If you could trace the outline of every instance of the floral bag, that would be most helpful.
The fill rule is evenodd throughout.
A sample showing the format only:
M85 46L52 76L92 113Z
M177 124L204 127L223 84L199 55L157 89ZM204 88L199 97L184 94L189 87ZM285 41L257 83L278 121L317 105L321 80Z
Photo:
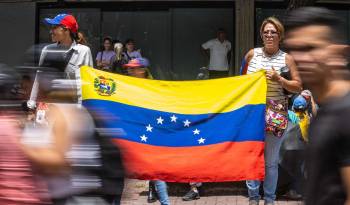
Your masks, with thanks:
M283 134L288 124L288 115L286 109L286 105L284 105L273 100L269 100L267 104L266 115L265 114L266 127L266 131L271 132L277 137L282 137Z

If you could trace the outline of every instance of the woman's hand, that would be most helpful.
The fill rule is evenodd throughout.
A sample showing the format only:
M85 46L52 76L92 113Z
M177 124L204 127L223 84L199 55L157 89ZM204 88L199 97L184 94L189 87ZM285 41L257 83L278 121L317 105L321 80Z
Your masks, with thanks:
M102 68L102 66L103 66L101 61L97 61L97 68Z
M266 71L266 75L267 79L273 81L278 82L280 80L281 76L277 73L273 67L272 66L272 70L270 70Z

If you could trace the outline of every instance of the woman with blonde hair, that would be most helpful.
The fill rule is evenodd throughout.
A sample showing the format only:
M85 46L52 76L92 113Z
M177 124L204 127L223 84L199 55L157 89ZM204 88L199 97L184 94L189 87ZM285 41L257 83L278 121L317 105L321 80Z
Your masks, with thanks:
M264 197L265 205L273 205L276 197L276 189L278 177L278 170L279 152L284 134L288 124L287 111L288 96L285 94L284 90L294 93L301 92L301 81L294 61L292 57L286 53L280 50L280 44L284 36L284 28L280 21L274 17L269 17L263 21L259 32L263 42L263 47L251 49L246 55L242 63L241 72L242 75L256 72L262 70L266 70L267 86L267 100L266 123L265 148L265 168L264 191ZM260 181L254 180L248 180L246 183L248 190L250 205L255 205L259 204L260 195L259 194ZM284 76L291 76L289 77L282 77Z

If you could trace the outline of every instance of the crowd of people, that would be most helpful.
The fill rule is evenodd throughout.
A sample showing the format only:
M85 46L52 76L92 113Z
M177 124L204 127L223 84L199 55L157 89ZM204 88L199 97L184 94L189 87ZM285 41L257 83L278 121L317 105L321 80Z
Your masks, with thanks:
M45 23L51 26L50 34L53 43L44 47L39 60L40 71L37 71L31 83L29 75L23 76L17 85L8 90L8 85L17 82L11 70L2 68L1 73L9 73L6 78L0 78L0 88L28 101L19 107L11 106L2 106L0 110L0 147L0 176L6 186L0 185L0 204L52 204L56 205L73 204L120 204L124 175L119 150L110 143L108 136L116 133L99 126L98 119L104 117L103 113L88 111L79 105L82 96L76 85L80 78L78 69L85 64L97 69L134 77L153 79L149 61L141 55L141 51L135 49L135 40L127 39L124 44L109 37L104 37L102 49L98 52L94 62L89 46L83 34L79 32L78 24L73 15L60 14L53 18L45 18ZM292 181L289 192L294 199L305 200L305 205L340 204L350 205L350 128L346 123L350 115L349 46L341 42L338 29L339 19L330 11L324 8L306 7L290 12L284 26L276 17L270 17L264 20L259 31L264 46L251 49L244 57L241 67L241 76L262 70L266 71L267 84L265 150L265 178L263 182L263 199L265 205L275 205L279 167L285 168L290 176ZM208 57L209 78L228 77L231 44L227 39L225 30L218 28L217 37L201 45L202 52ZM162 205L170 205L166 182L158 180L149 181L148 202L152 203L158 199ZM258 205L261 198L259 191L262 181L246 180L246 186L248 191L249 205ZM183 197L184 201L200 199L199 188L202 182L191 182L189 192Z

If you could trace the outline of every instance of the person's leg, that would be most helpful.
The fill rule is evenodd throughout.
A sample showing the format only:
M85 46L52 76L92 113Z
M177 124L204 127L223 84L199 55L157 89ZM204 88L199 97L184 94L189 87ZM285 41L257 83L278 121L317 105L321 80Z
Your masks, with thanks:
M116 194L113 202L112 205L120 205L121 203L121 199L122 195L118 194L117 196Z
M257 180L248 180L247 179L246 184L248 191L249 201L258 201L260 200L259 189L261 182Z
M148 203L152 203L156 201L157 200L156 195L155 185L155 181L152 180L148 182L149 186L147 201Z
M105 201L110 205L120 205L120 203L117 204L113 203L115 202L116 195L103 195L102 197L104 200Z
M154 181L157 194L158 194L159 202L160 200L161 205L168 205L170 204L169 200L169 196L168 195L166 182L158 180Z
M276 193L275 195L277 185L278 177L278 171L279 153L282 142L282 138L285 136L279 137L277 137L270 133L266 133L265 144L265 169L264 192L264 197L265 203L274 203L275 197L276 199Z
M304 156L305 154L303 150L296 150L294 156L296 160L296 168L293 177L293 184L294 192L290 192L290 198L293 199L299 200L302 199L304 183L305 183L304 173L303 166L304 160ZM293 191L292 189L291 191Z
M191 186L190 191L186 193L186 194L182 199L185 201L189 201L199 199L200 197L198 188L203 184L199 182L191 182L190 185Z

